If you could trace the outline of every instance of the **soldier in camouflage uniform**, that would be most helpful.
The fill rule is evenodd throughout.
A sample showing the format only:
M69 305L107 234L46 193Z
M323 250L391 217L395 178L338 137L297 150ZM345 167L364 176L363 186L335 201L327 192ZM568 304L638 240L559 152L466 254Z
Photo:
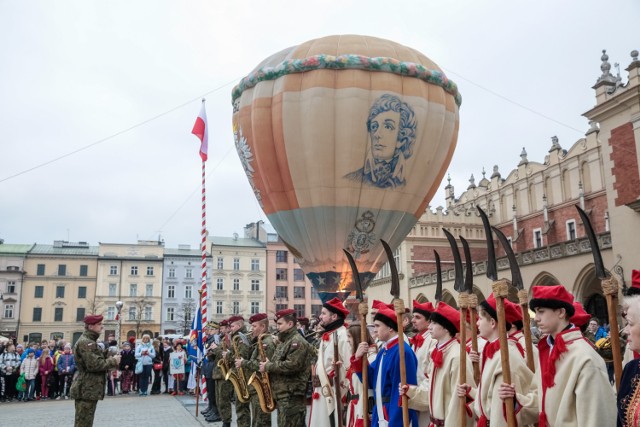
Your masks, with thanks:
M251 356L249 360L241 359L243 358L236 359L235 364L236 368L242 367L248 380L254 372L258 371L260 362L262 361L261 351L258 345L258 340L261 335L265 334L261 340L261 347L267 359L271 359L275 350L275 344L273 336L269 332L269 321L266 313L259 313L252 316L249 320L252 327L252 335ZM250 393L251 415L252 420L251 427L271 426L271 413L266 413L262 411L259 401L258 395L254 387L250 385L249 389Z
M272 359L260 363L260 372L269 372L272 389L278 410L278 427L304 427L306 415L305 393L310 371L310 363L313 353L312 349L305 339L301 336L296 328L296 315L293 309L285 309L276 313L279 343Z
M75 400L75 427L91 427L93 423L97 402L103 399L106 382L106 372L111 369L116 369L119 365L121 356L117 355L107 358L98 346L96 341L103 330L102 315L89 315L84 318L85 330L75 345L74 353L77 369L77 375L74 379L70 390L71 398Z
M211 377L216 380L216 402L220 417L223 422L223 427L230 427L232 418L231 397L233 392L233 388L232 384L224 379L222 372L217 365L219 361L223 360L225 348L230 348L230 343L228 333L228 320L225 319L220 322L220 344L216 346L215 342L209 346L214 347L213 353L215 366Z
M229 318L230 338L231 344L235 336L241 336L237 341L237 345L240 357L244 359L249 359L251 350L251 345L244 322L244 318L238 314ZM235 407L238 427L251 427L251 418L250 401L242 403L236 395L236 402ZM229 367L235 368L235 361L236 355L232 344L225 357ZM245 382L250 378L245 375Z

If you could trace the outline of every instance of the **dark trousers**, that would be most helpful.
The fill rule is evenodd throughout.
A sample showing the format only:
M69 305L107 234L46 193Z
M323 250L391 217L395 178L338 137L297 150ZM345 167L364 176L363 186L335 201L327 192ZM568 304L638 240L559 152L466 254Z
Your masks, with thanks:
M216 381L210 378L206 378L207 393L208 405L209 410L214 413L218 413L216 402Z
M169 389L169 384L168 380L169 378L169 371L167 367L166 371L163 367L162 373L162 377L165 387L165 392L168 392L170 388Z
M69 396L70 389L73 377L73 374L61 374L63 375L59 375L59 379L58 386L59 396Z
M92 427L93 425L94 417L97 404L97 401L81 400L75 399L75 422L74 427Z
M153 370L153 374L154 376L151 393L154 394L159 394L161 391L161 382L162 370Z

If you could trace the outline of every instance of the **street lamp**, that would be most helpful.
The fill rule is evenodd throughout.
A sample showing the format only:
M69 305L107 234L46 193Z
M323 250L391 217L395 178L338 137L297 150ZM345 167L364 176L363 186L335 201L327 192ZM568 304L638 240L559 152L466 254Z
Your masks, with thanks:
M122 301L117 301L115 304L117 311L116 319L117 321L116 342L118 343L118 347L120 345L120 341L121 323L121 311L124 304Z

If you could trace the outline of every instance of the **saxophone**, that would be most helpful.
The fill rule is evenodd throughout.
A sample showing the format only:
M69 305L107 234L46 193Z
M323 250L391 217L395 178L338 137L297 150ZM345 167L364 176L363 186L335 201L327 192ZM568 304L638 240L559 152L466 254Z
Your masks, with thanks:
M230 369L226 372L225 377L226 380L231 382L238 398L239 402L244 403L249 402L250 396L247 382L242 368L235 369L237 370ZM238 347L237 341L243 338L239 333L238 335L234 336L232 340L232 344L234 351L234 358L240 358L241 356Z
M217 365L220 370L222 374L223 378L226 378L230 369L229 368L228 364L225 357L222 357L217 363ZM222 342L222 348L223 352L227 351L228 350L227 343L227 337L223 337Z
M272 389L271 391L269 376L267 372L262 373L256 370L251 376L247 384L254 387L258 396L261 409L264 413L269 413L273 412L276 406L273 398ZM261 362L266 361L266 356L262 344L262 340L264 336L269 334L264 333L258 337L257 344Z

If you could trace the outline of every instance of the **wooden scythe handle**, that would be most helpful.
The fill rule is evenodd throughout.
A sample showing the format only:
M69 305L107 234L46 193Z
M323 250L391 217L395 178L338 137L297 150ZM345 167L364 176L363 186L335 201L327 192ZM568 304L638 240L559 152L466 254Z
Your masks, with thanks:
M496 302L496 310L498 319L498 323L500 346L501 361L502 367L503 382L507 384L511 384L511 374L509 361L508 342L506 327L504 303L504 299L508 294L508 283L505 281L498 281L493 283L492 288ZM507 423L509 427L517 427L513 397L504 400Z
M471 326L472 350L478 354L477 327L475 323L475 319L477 318L477 295L473 294L469 294L467 298L468 298L469 307L470 315L472 322L474 322ZM473 366L475 385L479 384L481 375L480 370L479 362L473 362Z
M466 376L467 358L466 347L466 316L468 305L468 301L467 294L460 293L458 303L460 315L459 329L460 347L459 379L459 385L466 384L467 379ZM466 396L458 398L460 399L459 405L460 415L460 427L465 427L467 423L466 402Z
M616 390L619 390L622 372L622 362L618 322L617 317L618 282L612 275L610 278L601 280L601 282L604 293L606 297L610 329L610 339L612 348L614 369L616 385Z
M404 340L403 322L403 318L405 310L403 299L396 298L394 301L394 307L396 314L398 329L398 342L400 365L400 373L401 385L403 388L406 384L406 372ZM408 401L406 394L402 394L402 403L403 425L405 427L409 427L410 423Z
M369 427L368 396L368 354L366 354L361 358L362 366L362 388L360 400L363 410L363 427ZM361 342L367 342L367 324L366 317L368 313L368 308L367 303L361 302L359 305L359 312L361 319Z
M531 321L529 312L528 297L528 293L525 289L518 291L519 304L520 304L523 314L523 332L525 339L525 348L528 368L533 372L535 372L535 365L533 351L533 347L531 335L531 329L530 325Z

